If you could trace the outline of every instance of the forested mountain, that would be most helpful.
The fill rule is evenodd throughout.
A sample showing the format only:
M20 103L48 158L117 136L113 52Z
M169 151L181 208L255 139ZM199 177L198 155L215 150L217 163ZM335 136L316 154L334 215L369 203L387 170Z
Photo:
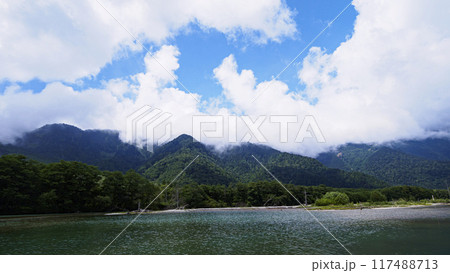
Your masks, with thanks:
M263 180L270 179L270 175L266 172L252 156L253 155L273 173L278 179L284 183L298 184L303 185L317 185L322 184L333 187L368 188L386 186L386 183L371 176L358 172L346 172L341 170L328 168L317 160L307 157L281 152L264 146L251 144L244 144L239 146L233 147L219 154L219 157L225 169L231 173L239 175L244 182Z
M118 133L114 131L96 130L82 130L74 126L63 124L51 124L27 133L22 137L17 139L14 144L4 145L0 145L0 154L22 154L39 161L47 163L63 160L70 161L77 161L96 166L104 170L113 170L126 171L130 169L134 169L146 162L149 153L134 146L121 141Z
M185 171L184 180L191 182L196 182L202 184L220 184L224 185L239 181L237 177L232 175L222 168L219 163L212 147L208 147L201 143L196 141L192 137L185 135L181 135L175 139L161 146L155 148L153 153L146 163L137 170L147 178L158 183L164 183L170 181L179 173L199 154L199 158Z
M195 163L187 170L185 179L202 184L228 184L234 182L266 181L273 179L259 164L252 156L253 155L267 167L277 178L285 183L300 185L317 185L322 184L333 187L370 188L382 187L388 184L371 176L356 172L347 172L340 170L328 168L315 159L281 152L265 146L250 144L245 144L230 148L224 151L215 151L213 147L208 147L196 141L191 136L182 135L168 143L157 148L146 164L138 170L148 179L162 182L174 177L194 158L199 155Z
M16 153L25 155L42 162L77 161L96 166L104 170L113 170L126 171L133 168L150 180L159 183L167 183L177 175L196 155L200 156L184 174L185 181L212 185L216 184L227 185L231 183L269 180L273 180L254 159L253 155L271 170L282 182L300 185L318 185L322 184L333 187L374 188L386 186L384 182L371 176L360 173L327 168L315 159L281 152L261 145L245 144L240 146L232 147L225 151L219 152L201 143L186 135L182 135L163 145L155 148L154 153L151 154L128 144L122 142L116 132L93 130L81 130L73 126L62 124L55 124L46 126L26 134L13 145L6 145L2 147L3 153Z
M422 140L416 140L400 141L392 143L388 145L395 150L400 151L407 154L416 156L421 157L425 159L432 160L446 161L450 161L450 138L429 138Z
M412 185L430 188L447 188L447 185L450 181L450 161L442 161L426 159L427 158L433 158L446 159L445 151L449 149L450 144L447 140L443 139L441 140L425 140L424 142L412 141L404 143L396 143L384 145L348 144L340 147L335 151L321 154L316 158L325 165L332 168L337 168L349 171L358 171L372 175L387 182L392 185Z
M281 152L265 146L250 144L230 147L222 152L193 140L190 136L182 135L164 145L155 148L154 153L149 153L134 146L122 142L116 132L92 130L84 131L69 125L58 124L46 126L24 135L13 145L0 145L0 155L19 152L42 162L38 162L20 155L0 156L0 214L94 211L134 210L140 202L148 202L167 185L198 155L197 159L153 205L151 209L182 207L200 207L294 205L293 200L267 173L252 156L260 161L303 202L303 193L308 191L308 202L313 202L329 191L336 190L345 192L351 202L363 202L373 199L372 195L379 192L378 188L388 186L384 180L394 184L418 185L433 188L446 188L445 182L449 177L449 161L434 161L401 152L390 147L363 145L347 145L332 153L323 154L318 158L333 168L327 167L315 159ZM445 198L449 192L442 190L427 190L416 187L401 186L381 190L381 196L388 200L414 200L434 197ZM434 152L425 153L426 149L412 149L408 146L410 150L431 156L444 156ZM83 163L95 165L106 170L121 170L116 172L103 171Z
M224 151L219 151L193 140L191 136L183 135L155 149L153 154L121 141L117 132L97 130L82 130L76 127L64 124L54 124L45 126L24 135L13 144L0 145L0 155L13 153L22 154L42 162L77 161L97 166L102 170L118 171L125 172L131 169L135 170L150 180L159 183L166 183L177 175L195 156L200 155L194 164L187 169L184 177L185 181L213 185L227 185L231 183L273 180L251 155L253 155L259 160L282 182L300 185L325 185L334 187L373 188L386 186L386 182L391 185L413 185L431 188L446 188L450 174L450 161L438 161L430 159L446 160L449 156L450 143L449 139L429 139L422 141L410 141L393 143L382 146L359 144L350 144L339 147L336 151L322 154L317 159L281 152L262 145L246 144L230 147Z

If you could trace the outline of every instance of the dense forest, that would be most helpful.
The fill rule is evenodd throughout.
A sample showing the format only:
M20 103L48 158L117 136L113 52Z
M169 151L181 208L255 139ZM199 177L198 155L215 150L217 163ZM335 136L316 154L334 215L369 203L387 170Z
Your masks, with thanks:
M318 160L325 165L331 168L336 168L348 171L358 171L378 178L389 183L391 185L409 185L420 186L430 188L439 188L444 189L448 186L450 175L450 162L448 156L449 155L450 140L436 139L434 140L426 140L421 142L415 141L411 141L400 144L392 144L392 147L378 145L356 144L349 144L339 147L336 151L324 153L318 156Z
M227 185L242 182L263 181L271 178L252 157L253 155L275 174L284 183L301 185L314 186L322 184L332 187L363 188L379 188L389 186L386 182L373 176L358 172L327 168L317 160L309 157L281 152L266 146L247 143L237 146L231 146L221 151L194 140L191 136L182 135L162 145L155 147L153 153L121 141L118 132L97 130L83 130L67 124L54 124L45 126L25 134L12 144L0 145L0 155L11 154L22 154L32 159L46 163L53 163L61 160L81 162L98 167L102 170L127 172L131 168L149 180L161 184L177 175L193 157L200 155L195 164L187 170L184 179L186 183L193 183L217 185Z
M93 212L128 211L137 209L139 202L143 207L156 197L173 177L169 180L159 181L152 181L132 170L125 173L120 172L102 171L96 167L78 162L63 161L45 164L28 158L22 155L5 155L0 157L0 214L50 213ZM232 182L226 185L222 184L199 184L191 180L189 174L185 173L153 202L149 209L154 210L166 209L179 207L184 208L252 206L299 205L277 182L269 179L247 182ZM435 198L448 198L448 190L434 190L411 186L398 186L379 189L334 188L323 185L314 186L296 185L290 183L284 185L304 204L305 200L310 204L335 192L345 193L351 203L370 201L395 200L401 199L408 200L415 200Z
M235 146L219 152L214 149L194 140L191 136L183 135L157 148L147 162L137 170L150 180L161 183L173 177L184 168L189 161L197 155L200 155L196 163L187 170L185 176L185 181L203 184L218 184L227 185L231 183L261 181L271 179L270 175L263 169L253 157L254 156L268 168L280 181L289 184L312 186L323 184L332 187L365 188L378 188L387 186L388 184L372 176L357 172L349 172L337 169L328 168L313 158L281 152L266 146L252 144L248 143Z
M262 145L246 144L232 146L220 151L196 141L190 136L182 135L163 145L156 147L153 153L122 141L118 132L102 130L83 130L67 124L50 124L26 133L11 144L0 144L0 155L11 154L22 154L32 159L47 163L57 162L61 160L81 162L98 167L103 170L127 172L131 168L153 182L162 183L177 174L192 157L201 155L195 166L186 173L185 182L196 182L200 184L218 184L227 185L231 183L259 181L269 179L266 173L252 157L253 154L284 183L301 185L316 186L322 184L332 187L363 188L379 188L395 185L409 185L435 189L446 189L450 174L450 140L446 138L432 138L421 140L412 140L373 145L365 144L348 144L340 146L336 150L321 154L316 159L288 153L284 153Z

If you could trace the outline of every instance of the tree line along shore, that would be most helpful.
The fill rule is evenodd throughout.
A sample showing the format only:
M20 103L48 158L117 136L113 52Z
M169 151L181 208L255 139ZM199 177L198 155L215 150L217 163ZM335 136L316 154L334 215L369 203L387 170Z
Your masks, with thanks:
M132 211L145 208L167 185L150 181L138 173L132 170L125 173L120 172L102 171L95 167L83 163L63 161L56 163L45 164L20 155L5 155L0 158L0 214L60 213ZM216 184L183 183L183 174L182 176L163 192L147 209L152 210L163 210L179 208L193 209L201 208L250 207L281 206L299 206L298 202L276 181L259 181L244 183L234 183L226 185ZM448 203L449 191L440 189L429 189L413 186L395 186L377 189L347 188L335 188L324 185L308 186L283 184L302 204L312 204L317 207L326 208L346 208L395 205L393 206L436 203Z

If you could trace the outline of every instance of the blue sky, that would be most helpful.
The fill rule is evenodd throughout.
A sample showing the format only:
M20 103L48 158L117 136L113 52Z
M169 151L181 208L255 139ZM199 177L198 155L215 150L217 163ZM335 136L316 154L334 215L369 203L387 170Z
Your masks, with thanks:
M164 43L177 46L180 52L179 61L180 67L176 73L179 79L191 92L200 94L205 99L216 97L221 93L222 89L214 78L213 71L228 55L233 54L239 62L239 69L252 69L258 80L269 80L278 74L343 8L348 5L349 1L329 1L325 0L315 1L286 1L287 6L294 11L294 18L297 28L297 32L293 38L283 38L280 42L272 41L262 44L254 43L243 35L239 35L233 40L215 29L203 30L197 25L192 23L188 26L189 31L182 31L174 37L169 39ZM118 78L125 78L145 70L144 59L146 50L123 52L121 57L104 66L97 75L78 79L76 83L64 82L76 90L101 87L103 81ZM351 5L328 30L324 32L312 45L321 47L330 52L334 51L341 43L350 37L353 31L353 26L357 13ZM299 83L297 74L303 58L307 55L307 50L295 63L281 75L279 79L288 84L291 90L299 91L304 88ZM24 90L32 90L37 93L44 89L48 82L36 78L27 82L14 82L4 79L0 82L0 93L13 83L18 85ZM159 46L151 43L144 43L146 47L152 51L157 50Z
M213 31L205 33L197 29L188 35L181 35L174 41L181 53L180 60L180 68L177 73L185 86L192 89L206 97L219 95L222 90L213 77L212 71L222 60L230 54L234 55L238 61L240 69L252 69L256 77L260 80L269 80L280 72L348 3L348 1L304 1L288 1L287 5L296 11L295 19L298 31L294 39L286 39L279 43L271 41L263 45L252 44L247 41L228 41L223 35ZM312 45L323 47L331 52L352 33L356 12L351 7ZM290 69L286 70L279 79L289 84L291 90L299 89L297 73L299 63L307 54L303 54Z

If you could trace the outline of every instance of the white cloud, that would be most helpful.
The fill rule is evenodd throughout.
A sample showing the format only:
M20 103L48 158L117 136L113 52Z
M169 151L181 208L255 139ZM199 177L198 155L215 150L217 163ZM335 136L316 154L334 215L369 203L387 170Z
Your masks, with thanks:
M330 147L348 142L381 142L407 138L419 138L428 135L433 131L450 128L450 41L449 18L450 3L443 1L430 5L425 1L355 1L354 5L359 14L355 23L354 33L350 39L342 44L332 53L328 54L320 48L311 48L299 72L299 78L306 88L302 94L288 93L287 86L278 81L258 83L251 70L243 70L239 73L233 56L228 56L215 71L215 75L224 90L224 94L235 106L237 111L253 115L296 114L300 116L314 115L326 139L326 144L310 142L306 145L291 143L283 144L276 140L273 129L266 129L272 146L284 150L313 155ZM264 93L253 104L252 99L260 92ZM306 102L317 98L317 104L311 105ZM264 92L265 86L270 86Z
M220 99L212 100L205 111L198 110L206 105L198 94L189 94L173 86L174 80L149 54L145 58L146 71L133 76L130 82L118 79L105 82L103 88L85 90L79 92L59 83L49 84L41 93L35 94L21 90L12 85L0 98L0 123L4 125L0 136L2 140L47 123L66 122L85 128L96 128L124 130L126 116L144 105L150 105L173 114L171 121L174 135L192 132L192 115L207 113L228 116L232 113L251 115L254 119L261 115L298 115L300 122L305 115L314 115L327 143L316 143L312 138L301 144L293 142L301 122L292 125L287 143L280 143L278 126L265 124L260 127L269 145L282 150L308 155L314 155L331 147L348 142L380 142L408 138L424 137L434 130L450 128L450 36L448 11L450 4L445 1L433 5L420 1L355 1L354 5L359 14L355 23L354 35L331 53L319 48L311 48L299 72L299 78L306 87L305 91L299 94L292 93L286 84L278 80L258 81L250 69L239 70L234 55L227 56L214 71L214 76L222 87L224 102L232 102L234 109L220 107ZM150 18L148 25L159 22L160 32L152 33L151 40L161 40L179 30L188 21L194 20L232 35L238 31L252 30L260 33L260 38L276 40L288 32L283 32L289 24L278 23L269 25L273 27L281 25L277 35L271 33L270 28L258 28L242 18L233 23L208 10L208 3L201 10L196 2L191 2L191 6L178 18L172 19L164 17L172 13L165 11L158 15L165 19ZM160 48L155 54L159 62L175 77L180 53L176 47L167 45ZM118 7L123 13L118 12L130 20L127 24L138 27L132 31L140 33L137 22L145 19L144 13L153 12L144 7L133 16L125 16L132 13L137 2L128 6ZM227 137L208 141L223 147L227 142ZM238 131L247 133L242 122L238 125ZM223 15L232 12L223 7ZM101 20L108 21L108 16L102 15ZM254 103L252 98L261 93ZM155 10L161 11L162 7L155 6ZM310 104L315 98L318 103ZM105 62L110 54L105 54Z
M174 73L179 67L178 61L178 57L180 53L177 48L173 46L168 46L166 45L161 47L161 49L153 55L147 54L144 59L146 69L146 73L137 74L137 78L142 85L146 84L142 81L146 81L146 77L153 82L156 81L160 85L165 85L169 83L173 83L177 78Z
M115 79L103 83L103 87L99 88L76 91L70 87L58 82L47 85L42 92L34 93L30 91L22 90L17 86L10 86L0 97L0 123L3 128L0 132L0 141L5 142L12 142L23 133L44 125L54 123L68 123L84 129L111 129L118 130L125 138L126 117L146 104L172 114L171 120L174 136L184 133L191 134L191 125L192 115L200 114L197 101L202 98L196 94L189 94L171 86L173 79L170 74L174 75L179 66L177 57L180 53L175 46L163 46L153 54L158 60L160 65L148 53L145 57L146 72L134 75L131 83L125 80Z
M120 104L110 91L93 89L80 92L75 91L71 88L60 83L53 83L46 86L44 90L38 94L34 94L30 91L23 91L13 88L9 88L4 94L0 96L3 104L0 110L0 122L3 128L0 137L3 141L12 141L22 133L50 123L66 123L75 125L84 128L100 128L107 129L116 126L117 117L121 114L126 103Z
M312 48L299 75L307 86L307 93L311 96L317 97L319 102L315 107L320 115L332 120L338 119L335 123L357 129L354 136L335 133L330 133L341 141L386 141L392 139L419 136L428 130L438 130L450 126L450 79L447 75L450 71L450 31L447 27L450 23L448 12L450 5L447 0L431 5L425 1L355 1L354 5L359 13L355 25L355 30L352 37L330 55ZM332 71L336 72L336 77L328 75Z
M259 129L267 141L265 144L281 150L311 155L318 151L318 149L327 149L322 145L318 145L314 139L306 139L304 143L295 143L295 139L300 129L303 120L305 116L313 114L313 108L308 102L304 101L299 98L288 93L288 87L285 83L275 80L258 83L252 71L244 69L239 73L237 64L233 55L230 55L223 60L222 64L214 70L215 77L223 88L223 92L227 100L234 104L234 112L240 115L248 115L254 123L261 116L267 116ZM288 125L288 143L281 142L281 136L280 125L274 122L270 122L270 115L294 116L298 116L298 122L292 123ZM239 118L237 126L238 136L238 140L241 140L246 134L250 132L244 121ZM245 139L242 141L258 142L255 135L250 139ZM254 103L253 100L258 94L263 94ZM228 118L225 118L225 127L228 127ZM226 136L222 141L227 141L228 130L226 130Z
M82 77L96 75L104 65L113 60L124 47L134 50L139 49L139 45L133 44L133 38L95 1L88 0L72 1L25 1L0 1L0 79L8 79L12 81L26 81L36 78L46 81L64 80L70 83ZM141 0L121 1L99 0L101 4L131 32L140 40L158 44L163 43L167 38L172 37L195 22L205 29L215 29L231 36L241 33L252 35L255 42L263 43L269 40L279 41L283 37L292 36L296 30L295 23L292 19L292 12L279 0L227 1L223 0L205 1L145 1Z
M283 36L291 37L296 31L295 23L292 18L293 13L282 1L266 0L238 1L240 0L228 1L206 1L198 0L187 4L181 9L192 9L193 13L200 25L206 28L214 28L222 32L232 36L242 32L246 34L252 35L256 42L264 43L268 40L280 41Z

